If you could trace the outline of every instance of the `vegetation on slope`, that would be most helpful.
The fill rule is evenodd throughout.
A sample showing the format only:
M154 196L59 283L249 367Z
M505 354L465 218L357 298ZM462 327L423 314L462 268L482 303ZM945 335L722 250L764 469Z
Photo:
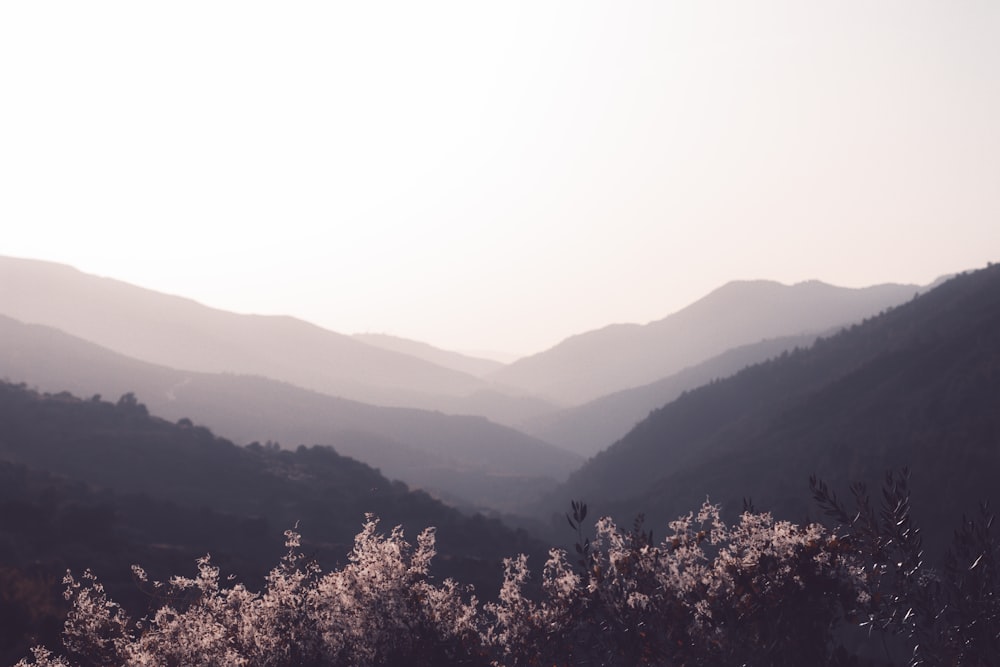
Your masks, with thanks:
M498 510L511 509L516 503L535 498L565 477L583 461L579 456L480 417L452 415L414 409L376 406L327 395L262 377L182 371L135 360L46 326L25 324L0 315L0 375L53 393L67 390L83 395L119 396L131 391L140 396L154 414L175 420L187 417L198 423L209 424L214 431L238 443L276 441L289 446L323 444L380 469L387 476L427 490L454 503ZM501 483L510 482L517 492L507 492Z
M574 336L544 352L520 359L488 376L500 383L518 387L567 405L577 405L617 391L654 382L736 347L775 337L821 332L856 321L908 300L920 287L913 285L881 285L860 289L841 288L814 281L788 286L769 281L736 281L727 284L687 307L663 319L643 325L617 324Z
M592 505L626 520L643 510L660 522L710 495L727 507L738 507L746 495L758 505L795 518L808 515L800 481L815 473L841 486L854 479L876 483L883 471L907 465L912 469L919 514L935 529L950 525L980 498L994 498L1000 462L1000 265L957 277L910 302L813 345L690 392L658 410L615 445L597 455L554 492L547 511L555 512L567 497L586 497Z
M698 666L737 665L847 667L946 665L984 667L1000 664L1000 541L991 534L992 515L962 523L946 568L930 569L922 562L921 535L911 518L907 475L888 477L880 503L873 504L862 487L854 487L855 505L849 509L821 482L813 481L814 497L840 523L832 530L817 524L799 525L746 509L733 525L722 520L719 507L708 503L672 522L659 542L639 521L627 531L605 517L596 522L593 539L582 537L587 505L575 503L568 523L580 532L576 558L553 548L541 571L541 591L527 594L530 571L526 555L507 558L499 599L481 606L456 580L434 578L429 569L436 552L436 531L427 528L410 544L401 528L380 532L377 519L369 515L344 566L327 571L303 554L299 533L286 531L287 552L259 590L221 578L222 570L209 555L198 559L196 575L159 582L138 565L131 567L138 587L149 592L155 603L141 617L114 602L93 573L69 574L63 579L71 606L62 636L63 656L38 645L18 666L203 664L258 666L519 665Z
M49 609L53 599L40 583L58 581L67 568L94 570L120 598L134 599L135 591L127 566L140 561L161 578L181 569L194 558L210 550L216 562L235 568L248 583L260 583L281 547L274 538L297 523L310 538L302 547L321 562L339 562L349 550L360 516L374 511L389 522L415 528L434 524L442 529L440 572L460 577L486 590L495 589L500 581L499 561L514 545L541 554L542 548L524 534L512 532L497 521L463 515L420 492L412 492L401 482L392 482L367 466L321 446L287 451L263 444L240 448L183 418L175 424L152 416L131 394L114 403L64 394L43 395L19 385L0 383L0 572L3 590L12 590L0 615L21 615L26 608ZM20 646L32 633L51 631L51 617L39 619L30 634L1 633L0 652Z

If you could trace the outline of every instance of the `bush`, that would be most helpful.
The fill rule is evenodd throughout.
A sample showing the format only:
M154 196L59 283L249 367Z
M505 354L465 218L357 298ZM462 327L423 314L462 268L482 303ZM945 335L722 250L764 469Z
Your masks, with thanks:
M939 572L923 565L919 533L910 521L907 476L888 477L880 511L874 510L863 487L854 487L857 510L850 513L822 483L813 479L813 495L840 524L833 532L815 523L803 527L747 509L731 527L721 520L719 507L709 503L670 524L667 536L657 543L639 520L627 531L605 517L596 522L593 540L582 536L587 506L575 502L569 521L580 537L574 561L564 550L552 549L541 573L539 594L528 594L529 567L524 554L504 560L505 577L497 600L480 606L471 592L450 579L436 585L428 573L435 552L434 529L423 530L413 547L398 526L387 534L378 533L378 520L369 514L344 567L327 573L303 557L297 532L286 532L287 553L269 575L263 592L220 583L218 568L205 555L194 578L174 577L168 583L149 582L141 567L134 567L135 578L154 596L157 609L136 622L107 597L94 575L66 576L66 596L72 603L63 634L63 657L37 646L18 666L121 665L619 665L870 665L841 644L851 626L906 643L904 657L889 664L997 666L1000 654L1000 593L996 568L1000 558L986 507L978 521L964 521L948 565Z
M507 574L499 603L485 606L492 620L485 637L505 664L684 665L764 664L769 665L824 665L832 661L832 632L845 609L853 610L861 593L862 568L850 552L817 525L802 527L774 520L769 514L745 512L734 527L721 522L718 507L707 503L699 511L670 523L670 534L657 545L638 523L631 531L623 532L607 517L597 522L595 540L576 545L581 560L571 566L564 551L553 549L543 571L543 599L535 604L521 594L528 571L523 557L506 561ZM570 520L577 528L585 509Z
M863 484L856 484L851 487L855 508L851 512L820 480L810 479L814 498L829 515L838 521L843 540L864 564L862 590L866 602L859 611L862 616L861 625L870 631L903 640L908 666L939 666L1000 667L1000 543L991 531L995 517L985 503L980 506L977 519L963 518L942 568L932 568L925 564L922 537L911 516L909 472L904 468L899 474L887 473L877 510Z
M220 586L219 571L207 556L199 560L195 578L173 577L168 583L152 582L152 590L163 602L152 615L132 624L120 607L107 599L99 582L87 572L81 582L66 574L66 595L73 603L62 635L67 657L59 657L40 647L33 650L33 660L22 660L19 665L63 666L72 664L129 665L441 665L473 657L479 645L475 599L464 600L457 583L447 580L437 587L428 580L428 568L435 551L433 528L423 531L414 550L397 527L387 536L376 533L378 521L369 515L344 568L325 574L314 564L305 562L299 550L299 535L293 531L286 532L288 553L269 575L265 592L255 594L239 584ZM138 565L133 568L139 582L149 584L145 572Z

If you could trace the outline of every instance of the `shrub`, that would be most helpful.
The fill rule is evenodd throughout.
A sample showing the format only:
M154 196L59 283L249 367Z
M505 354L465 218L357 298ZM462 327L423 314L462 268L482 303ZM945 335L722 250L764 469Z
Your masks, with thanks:
M449 579L437 587L428 580L428 568L435 552L433 528L419 534L416 549L406 542L399 527L386 536L377 533L377 519L369 516L357 538L345 568L325 574L314 564L305 562L299 550L300 536L292 530L286 533L287 554L268 576L266 590L255 594L238 583L228 588L219 584L219 571L207 556L199 560L195 578L173 577L168 583L152 582L153 591L162 598L162 605L151 615L132 624L119 606L107 599L99 582L89 572L78 582L68 573L66 595L73 603L62 635L67 657L59 657L42 648L35 648L32 658L18 664L63 667L70 664L175 665L441 665L474 658L479 645L475 599L465 600L457 584ZM141 567L133 567L138 581L149 584Z
M1000 542L992 532L995 516L984 503L980 507L977 519L963 518L942 568L932 568L925 564L922 537L911 516L909 473L905 467L900 473L886 473L879 505L876 509L864 484L853 484L851 490L855 507L851 512L827 486L813 477L810 482L814 498L829 515L838 521L843 540L864 565L861 589L866 603L860 607L861 625L872 631L904 641L910 666L959 665L973 667L1000 667Z
M906 474L888 477L880 510L874 509L863 486L853 487L857 510L850 513L822 482L812 481L814 497L840 524L833 532L817 524L801 526L747 509L732 526L721 520L719 507L709 503L671 523L667 535L657 543L639 520L625 531L608 518L597 520L593 540L582 535L587 506L575 502L569 522L579 535L575 560L562 549L552 549L541 571L539 594L528 595L529 566L524 554L504 560L505 577L497 600L480 606L471 592L450 579L437 584L428 573L435 550L435 530L426 529L411 546L398 526L387 534L378 533L378 520L369 514L344 567L326 573L303 557L297 532L286 532L287 553L269 575L263 592L252 592L239 583L222 584L209 556L199 559L197 576L150 583L141 567L133 567L136 578L155 597L157 609L135 622L108 597L94 575L66 576L66 598L72 602L63 633L63 657L37 646L18 666L139 665L521 665L869 665L840 644L850 624L905 643L909 665L997 665L1000 660L1000 551L991 531L993 518L984 506L980 518L963 522L947 565L939 572L923 565L920 534L911 521Z
M855 608L863 569L850 552L818 525L803 527L773 519L769 514L745 512L732 528L720 520L719 507L706 503L700 510L670 523L670 533L657 545L639 524L625 533L606 517L597 522L595 539L576 546L581 559L571 566L564 551L553 549L542 573L543 599L535 604L521 594L528 572L523 558L508 560L499 603L485 606L491 621L486 638L505 664L686 665L764 664L769 665L823 665L833 660L832 632L845 611ZM570 520L578 528L581 515Z

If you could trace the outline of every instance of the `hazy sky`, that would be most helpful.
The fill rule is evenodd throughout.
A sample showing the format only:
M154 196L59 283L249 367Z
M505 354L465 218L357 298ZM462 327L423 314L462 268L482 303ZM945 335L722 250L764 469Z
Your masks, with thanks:
M732 278L820 279L850 287L889 281L928 282L939 275L1000 260L1000 7L996 0L775 2L415 2L98 2L31 0L0 3L0 254L46 259L241 312L290 313L342 332L387 332L457 349L541 350L568 335L614 322L658 320Z

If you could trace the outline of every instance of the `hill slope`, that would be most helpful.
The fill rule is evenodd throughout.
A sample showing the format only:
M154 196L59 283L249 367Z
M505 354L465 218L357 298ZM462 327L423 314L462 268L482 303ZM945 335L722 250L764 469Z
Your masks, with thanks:
M377 405L439 410L451 414L475 414L509 425L553 409L550 404L468 374L411 355L377 346L286 316L241 315L204 306L188 299L164 294L109 279L86 274L67 266L34 260L0 257L0 313L26 323L45 324L136 359L179 369L211 373L227 372L268 377L331 395Z
M368 466L323 447L301 447L294 451L259 446L239 447L201 427L184 422L175 424L150 415L145 406L128 397L113 403L79 399L68 393L39 394L21 386L0 382L0 461L81 483L93 491L141 496L187 508L264 521L275 536L298 521L306 537L318 547L325 544L343 558L366 512L374 512L393 524L401 523L412 529L435 525L450 532L441 542L454 553L480 557L500 556L499 544L485 537L482 527L518 542L499 522L467 517L420 492L409 491L404 483L392 482ZM143 525L133 527L142 534Z
M734 511L748 495L761 508L794 518L810 511L805 482L811 472L844 489L851 479L877 483L885 470L908 465L913 472L916 506L930 525L951 526L977 499L997 496L995 480L1000 470L1000 265L958 277L908 303L798 352L747 369L730 378L694 390L652 414L615 445L593 458L553 495L551 509L561 508L567 498L586 498L599 512L611 511L626 519L641 511L661 521L710 496Z
M454 501L507 510L564 478L582 462L581 457L480 417L454 416L412 409L379 407L337 398L261 377L181 371L131 359L46 326L28 325L0 315L0 377L29 384L51 392L66 390L85 396L100 394L114 398L132 391L156 413L175 421L185 416L241 443L275 440L288 446L320 444L336 446L337 450L381 469L387 475L436 492Z
M193 301L82 273L68 266L38 261L0 257L0 312L23 322L48 325L134 358L184 370L254 374L279 379L313 390L379 403L392 400L396 393L463 395L485 387L479 379L402 354L369 345L291 317L236 314L204 306Z
M714 380L727 377L749 365L761 362L798 347L808 347L816 340L816 334L771 339L735 348L653 383L613 393L577 406L537 417L522 424L522 430L545 441L589 457L620 439L654 410L674 400L683 393Z
M840 288L815 281L788 286L768 281L746 281L729 283L689 306L661 320L644 325L619 324L571 337L547 351L517 361L488 376L497 382L516 387L567 405L577 405L620 390L655 382L732 348L771 338L820 332L862 319L911 298L919 288L913 285L883 285L859 289Z
M55 645L65 607L59 596L59 582L68 567L78 575L91 568L114 596L140 615L150 602L150 592L137 588L129 566L140 562L154 580L195 571L194 559L210 551L213 563L256 590L282 551L283 531L298 524L305 553L327 567L344 562L367 511L381 516L385 531L402 524L410 541L426 526L436 526L439 557L434 560L435 577L451 576L475 584L480 597L493 597L502 579L501 558L523 550L543 559L544 546L494 520L466 516L401 483L391 482L370 467L321 447L284 451L263 447L240 448L188 423L175 424L150 416L144 406L128 398L115 404L97 400L80 400L67 393L46 396L16 385L0 382L0 620L0 659L7 665L40 640Z

